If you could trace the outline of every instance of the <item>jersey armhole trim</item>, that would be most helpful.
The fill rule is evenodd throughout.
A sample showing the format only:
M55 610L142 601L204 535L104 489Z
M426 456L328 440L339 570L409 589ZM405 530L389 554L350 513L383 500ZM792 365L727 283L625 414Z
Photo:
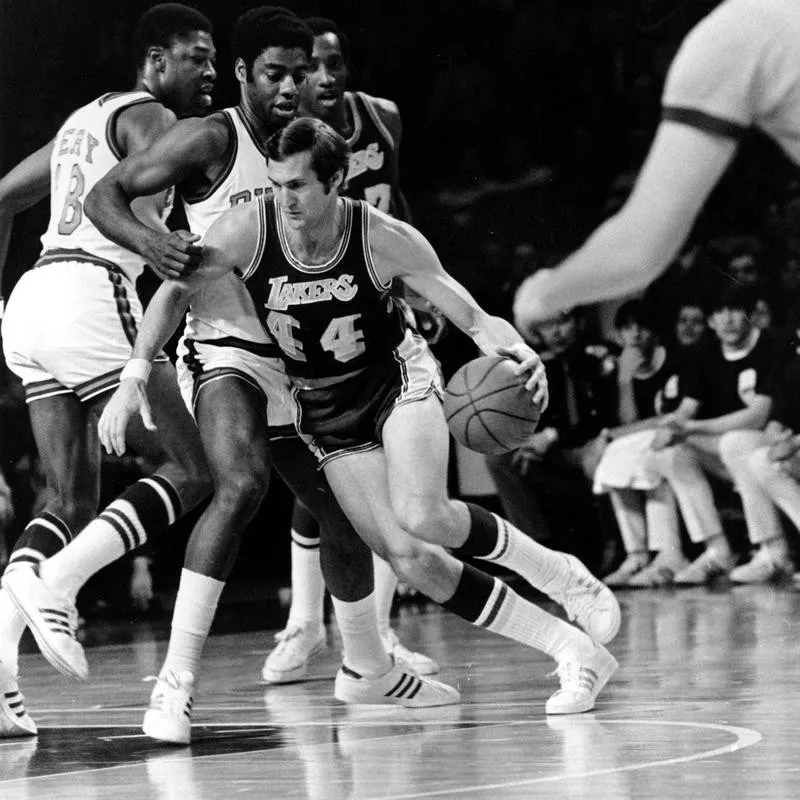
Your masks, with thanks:
M227 158L223 168L206 191L201 194L189 196L181 190L181 196L184 202L188 205L192 205L207 200L215 193L230 174L235 163L238 152L238 137L232 120L227 109L221 109L221 118L227 126L229 137L229 144Z
M258 240L253 254L248 264L242 269L235 269L234 271L243 282L247 281L255 272L260 263L263 258L266 247L268 226L267 219L267 198L263 195L256 200L258 215Z
M662 119L668 121L690 126L715 135L738 140L747 132L748 126L692 108L676 106L665 106L662 112Z
M371 215L371 206L364 201L359 201L362 209L361 218L361 226L362 246L367 272L375 288L381 291L387 291L391 288L392 280L385 284L381 282L376 269L373 257L369 233L369 227Z
M386 125L375 109L374 105L367 96L360 92L357 93L361 99L367 111L373 122L391 144L393 152L396 151L397 144L393 135L391 134Z
M126 155L122 150L117 139L116 131L117 121L120 114L124 111L138 105L158 102L152 97L145 97L119 107L110 114L106 124L106 129L105 134L107 143L112 153L117 160L121 161Z

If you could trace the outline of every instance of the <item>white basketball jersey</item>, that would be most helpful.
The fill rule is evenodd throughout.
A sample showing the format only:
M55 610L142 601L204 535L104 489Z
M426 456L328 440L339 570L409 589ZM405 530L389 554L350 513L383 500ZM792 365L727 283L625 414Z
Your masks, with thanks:
M230 161L209 191L201 198L183 199L186 216L191 232L204 236L211 224L226 210L239 203L249 202L268 190L266 156L256 142L255 135L238 106L222 110L231 129L233 144ZM231 338L264 345L271 342L258 320L249 294L241 280L231 274L193 295L184 335L199 342Z
M119 267L133 283L141 273L145 264L140 256L104 238L84 214L83 203L90 189L124 157L116 141L115 132L117 116L125 109L140 103L156 102L151 94L141 91L106 94L73 112L57 133L51 158L51 209L49 225L41 239L43 247L42 258L48 260L81 260L110 262ZM166 230L165 221L170 209L173 192L169 190L137 202L137 216L151 226L159 226Z

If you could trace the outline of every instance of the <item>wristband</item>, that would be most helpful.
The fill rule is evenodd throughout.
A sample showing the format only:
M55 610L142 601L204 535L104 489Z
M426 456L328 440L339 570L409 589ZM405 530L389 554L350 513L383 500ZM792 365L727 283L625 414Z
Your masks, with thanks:
M146 385L153 367L149 360L140 358L133 358L128 361L121 372L120 380L130 379L131 378L143 381Z

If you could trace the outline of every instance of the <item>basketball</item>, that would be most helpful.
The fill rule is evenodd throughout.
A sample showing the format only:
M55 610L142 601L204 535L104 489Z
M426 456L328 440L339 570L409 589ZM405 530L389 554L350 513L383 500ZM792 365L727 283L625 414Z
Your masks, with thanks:
M451 434L459 443L472 450L484 454L501 454L515 449L525 442L536 430L541 410L514 371L516 364L512 359L499 356L483 356L470 361L458 369L447 384L444 400L444 410Z

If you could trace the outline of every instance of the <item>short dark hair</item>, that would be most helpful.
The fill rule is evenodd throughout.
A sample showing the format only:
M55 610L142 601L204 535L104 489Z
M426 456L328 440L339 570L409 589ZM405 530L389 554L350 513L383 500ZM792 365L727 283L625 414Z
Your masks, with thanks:
M329 125L315 118L298 118L269 137L266 147L268 159L280 162L296 153L311 152L311 166L320 181L327 185L340 169L346 178L350 154L350 148L345 139Z
M759 298L759 291L756 287L732 282L726 282L715 291L710 292L706 304L706 313L710 315L722 309L733 309L742 310L748 314L752 313Z
M316 16L314 17L309 17L304 20L312 31L315 37L330 33L336 35L339 41L343 58L348 65L350 61L350 42L346 35L342 32L337 23L328 18Z
M132 47L136 70L141 69L145 62L148 49L154 46L169 48L175 39L186 36L196 31L213 32L213 24L203 13L192 7L178 3L164 3L152 7L141 16L135 26L132 39Z
M313 34L309 27L291 11L278 6L263 6L244 12L236 21L231 39L231 54L234 59L242 58L250 75L254 62L263 51L270 47L302 48L310 59L313 49Z

